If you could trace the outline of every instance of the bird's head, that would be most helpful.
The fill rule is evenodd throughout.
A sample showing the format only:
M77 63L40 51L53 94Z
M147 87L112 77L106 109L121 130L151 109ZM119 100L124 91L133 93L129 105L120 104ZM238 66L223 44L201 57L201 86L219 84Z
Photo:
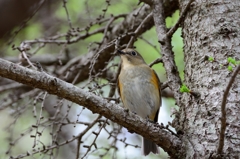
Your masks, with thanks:
M137 51L133 49L127 48L128 49L118 50L118 53L121 57L122 63L122 67L129 66L135 66L143 64L146 64L143 58Z

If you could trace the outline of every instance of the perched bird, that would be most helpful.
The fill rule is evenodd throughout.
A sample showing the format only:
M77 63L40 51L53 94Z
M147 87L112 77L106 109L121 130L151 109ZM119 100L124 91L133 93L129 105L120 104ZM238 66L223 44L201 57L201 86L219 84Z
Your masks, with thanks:
M136 50L127 48L129 49L118 50L118 54L120 54L121 60L121 70L118 79L118 88L121 99L123 103L124 107L143 118L147 118L155 122L159 121L158 120L158 115L161 103L160 81L154 70L147 65L142 57ZM142 142L142 154L146 156L151 152L155 154L159 154L159 148L155 143L143 137Z

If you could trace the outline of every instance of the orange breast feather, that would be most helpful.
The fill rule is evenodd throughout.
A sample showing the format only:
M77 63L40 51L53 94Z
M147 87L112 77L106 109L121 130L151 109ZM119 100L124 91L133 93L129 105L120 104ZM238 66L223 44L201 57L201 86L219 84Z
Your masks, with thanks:
M153 85L157 89L152 92L156 93L159 98L159 107L161 104L160 89L160 82L155 72L152 70L152 76L151 80L150 80ZM153 114L150 114L149 117L151 120L155 120L155 116L158 115L157 112L153 112Z
M152 75L151 82L155 87L159 93L160 88L159 90L159 80L155 72L152 70Z
M122 89L123 85L121 84L119 80L118 81L118 87L120 98L121 96L122 102L124 99L124 94L122 93Z

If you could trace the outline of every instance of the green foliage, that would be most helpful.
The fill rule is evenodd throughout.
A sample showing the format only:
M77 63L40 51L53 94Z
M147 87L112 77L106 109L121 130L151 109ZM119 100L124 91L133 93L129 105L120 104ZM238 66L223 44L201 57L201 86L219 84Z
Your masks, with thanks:
M180 89L180 92L183 93L185 92L188 93L190 92L190 89L184 84L183 84Z
M233 67L235 67L235 66L240 64L240 61L236 61L236 59L231 57L228 57L227 60L229 64L228 67L228 71L233 71Z
M234 65L238 64L237 63L235 59L231 57L228 57L227 61L229 62L227 63L230 63Z
M233 67L229 65L228 68L229 71L233 71Z
M174 27L174 25L177 21L179 17L179 10L178 10L171 16L173 17L167 17L166 20L166 24L167 28L171 28L173 25Z
M211 62L213 62L214 61L214 57L211 57L211 56L207 59Z

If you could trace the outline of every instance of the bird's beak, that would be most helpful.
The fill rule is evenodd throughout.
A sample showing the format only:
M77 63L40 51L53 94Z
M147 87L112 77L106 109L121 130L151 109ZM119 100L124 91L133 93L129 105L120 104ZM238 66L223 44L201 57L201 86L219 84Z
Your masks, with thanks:
M126 53L121 50L117 50L117 53L121 55L126 54Z

